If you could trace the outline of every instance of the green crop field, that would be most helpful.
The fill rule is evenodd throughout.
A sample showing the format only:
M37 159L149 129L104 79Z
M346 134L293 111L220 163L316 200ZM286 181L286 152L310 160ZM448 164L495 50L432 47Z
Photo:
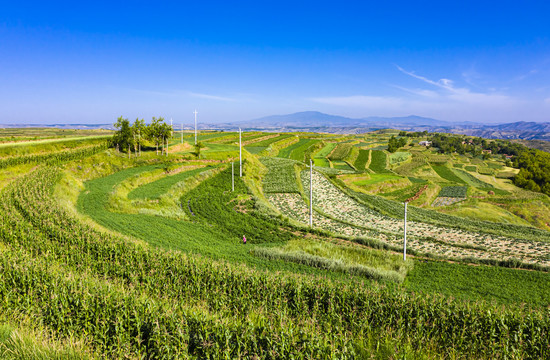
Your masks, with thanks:
M466 184L466 182L461 178L456 175L451 168L448 167L443 165L432 165L433 170L442 178L451 182L462 184Z
M371 153L371 162L369 168L376 173L380 173L387 172L386 168L387 164L387 156L385 152L380 150L372 150Z
M502 169L513 174L517 169L501 168L501 163L457 154L445 155L432 148L399 153L360 148L370 143L384 149L395 129L356 135L246 133L240 176L236 133L204 132L198 135L205 146L199 154L190 149L195 135L186 132L185 146L167 154L156 151L154 139L145 137L141 154L122 148L120 152L108 142L111 132L65 132L58 130L6 129L0 163L0 358L214 359L237 358L264 359L308 358L312 359L413 358L499 359L550 358L550 285L550 199L545 195L516 187L511 180L480 175ZM402 261L404 201L414 198L407 212L407 261ZM469 197L458 204L431 208L435 198L465 197ZM316 164L311 174L303 160L312 154ZM171 147L179 144L178 134L167 139ZM237 165L232 177L231 161Z
M438 196L443 197L450 197L465 198L467 195L467 191L468 187L466 186L446 186L441 189Z
M370 154L370 150L359 150L359 155L356 160L354 165L356 169L360 171L364 171L366 169L366 165L369 159Z

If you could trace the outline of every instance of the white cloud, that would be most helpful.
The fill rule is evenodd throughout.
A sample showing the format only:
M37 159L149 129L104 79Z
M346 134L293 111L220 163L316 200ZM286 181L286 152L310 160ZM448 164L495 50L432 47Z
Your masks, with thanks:
M188 92L188 95L193 97L211 100L223 101L230 102L237 101L237 99L226 97L215 95L199 93L192 92Z

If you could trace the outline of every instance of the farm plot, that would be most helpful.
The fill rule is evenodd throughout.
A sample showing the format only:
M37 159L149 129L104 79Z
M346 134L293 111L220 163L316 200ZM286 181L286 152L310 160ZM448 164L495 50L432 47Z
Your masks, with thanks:
M451 257L472 257L480 259L494 258L499 259L520 259L525 262L546 265L550 265L550 259L548 255L550 251L550 243L525 241L507 238L502 236L475 233L454 228L450 228L412 221L408 223L408 233L411 239L411 247L420 251ZM313 181L314 191L314 205L325 214L335 219L354 226L387 234L387 238L396 245L400 245L403 226L402 221L382 215L359 203L349 197L320 174L314 173ZM301 176L304 192L309 193L309 172L304 171Z
M320 142L320 140L313 139L309 139L309 140L303 143L299 146L297 147L291 152L289 157L294 160L304 162L305 160L305 154L308 149Z
M310 139L300 139L299 141L295 143L280 150L277 156L277 157L282 158L290 158L291 155L293 151L300 148L308 143L309 143Z
M448 206L465 200L467 198L457 197L447 197L439 196L432 202L432 207L437 207Z
M355 168L359 171L363 171L365 170L370 158L370 150L360 150L357 158L354 164Z
M466 186L448 186L442 188L438 196L443 197L462 198L466 198L467 194L468 187Z
M388 172L387 168L386 170L387 164L387 157L386 152L379 150L374 150L372 151L371 152L371 162L369 168L376 173L381 173Z
M461 178L468 184L471 186L481 189L490 189L494 188L494 186L485 182L484 182L466 171L465 171L461 169L454 169L455 174Z
M128 199L158 199L161 195L166 193L171 187L184 180L188 178L198 174L212 168L210 167L201 167L171 175L165 176L157 180L138 187L130 192L128 195Z
M333 167L340 170L353 171L355 170L353 168L349 166L349 164L344 161L337 160L333 160L335 161L332 161Z
M297 180L295 166L298 162L291 160L267 157L263 157L259 160L269 169L263 180L263 188L265 193L294 193L300 191Z
M411 156L411 153L407 152L396 152L390 155L390 164L396 164L407 161Z
M327 143L320 151L316 153L315 158L324 158L328 156L334 149L337 145L336 143Z
M331 161L338 160L344 160L348 155L353 147L353 144L349 143L341 143L336 146L336 147L330 154L328 157Z
M451 182L462 184L466 184L466 182L455 174L452 169L446 166L442 165L437 165L433 164L431 165L434 171L442 178Z
M330 169L330 163L328 159L324 158L314 158L314 165L318 167L329 167Z

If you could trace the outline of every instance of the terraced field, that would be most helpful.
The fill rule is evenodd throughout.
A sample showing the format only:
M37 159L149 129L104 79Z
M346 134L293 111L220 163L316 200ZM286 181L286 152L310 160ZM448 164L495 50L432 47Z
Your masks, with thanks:
M550 232L529 226L473 220L409 206L408 247L411 256L404 262L400 254L403 234L402 203L349 189L343 180L362 177L383 183L393 177L408 184L391 198L403 198L428 187L449 192L455 186L494 190L492 202L509 207L528 205L533 213L547 205L546 197L516 188L508 180L468 173L467 161L413 150L410 155L399 154L389 158L385 151L356 148L357 142L382 144L393 132L387 131L358 136L340 136L246 133L242 176L232 177L230 164L238 155L234 133L204 133L198 138L208 146L200 157L187 150L158 156L148 143L140 157L117 152L98 139L45 143L22 154L8 147L0 171L0 318L0 358L201 358L418 358L549 358ZM313 228L308 227L310 179L313 183ZM316 164L312 180L303 160L313 152ZM487 159L480 167L497 171L498 160Z

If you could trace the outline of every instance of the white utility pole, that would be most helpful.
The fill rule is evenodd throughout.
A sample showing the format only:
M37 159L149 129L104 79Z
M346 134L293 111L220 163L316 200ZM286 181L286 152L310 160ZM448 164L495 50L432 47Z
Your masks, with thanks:
M196 108L194 112L195 120L195 145L197 145L197 113Z
M138 142L139 148L139 156L141 156L141 129L138 129L138 134L139 144Z
M313 208L312 210L313 204L313 190L312 183L313 185L312 178L312 172L313 168L312 159L310 159L310 210L309 223L310 227L312 227L313 221Z
M234 190L234 163L232 160L232 193Z
M183 122L181 125L181 144L183 144Z
M241 128L239 128L239 152L240 170L240 177L242 177L242 152L241 135Z
M403 256L403 260L406 261L406 253L407 235L407 202L405 202L404 205L404 243Z

